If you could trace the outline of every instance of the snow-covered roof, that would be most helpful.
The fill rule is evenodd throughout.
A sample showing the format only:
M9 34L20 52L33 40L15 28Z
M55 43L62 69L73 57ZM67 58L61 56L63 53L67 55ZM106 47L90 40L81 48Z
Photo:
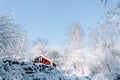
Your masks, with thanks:
M35 59L40 57L44 58L49 61L52 62L54 62L43 55L40 55L35 58Z

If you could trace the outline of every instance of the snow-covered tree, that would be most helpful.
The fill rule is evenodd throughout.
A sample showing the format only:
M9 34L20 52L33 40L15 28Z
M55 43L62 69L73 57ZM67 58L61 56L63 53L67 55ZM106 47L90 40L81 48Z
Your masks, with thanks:
M82 48L83 47L83 43L84 33L82 28L79 24L75 23L77 24L74 24L71 26L67 28L66 33L66 40L65 44L66 48L70 51L74 50L78 50Z
M107 17L107 19L101 23L99 27L92 29L91 30L90 36L91 38L91 46L90 44L92 59L91 57L89 61L90 63L90 68L92 72L92 74L104 72L106 72L114 74L119 74L120 76L120 70L119 65L120 67L120 62L118 58L120 58L119 54L120 56L120 54L118 51L116 54L116 51L120 50L120 44L119 46L120 40L119 42L120 38L119 36L120 34L120 24L117 23L119 22L116 18L112 17Z
M6 57L4 56L8 57L15 56L19 54L19 53L23 53L25 50L26 39L26 35L25 33L19 25L15 23L14 19L12 18L13 17L7 14L0 14L0 57Z
M115 50L119 49L120 45L119 47L120 40L119 42L120 37L119 36L120 32L119 29L120 31L120 27L115 21L115 20L110 21L112 20L107 20L107 21L101 24L101 26L94 29L92 29L90 35L91 39L90 43L91 41L91 45L90 48L91 46L91 51L93 54L94 55L95 53L96 57L98 56L101 60L101 58L106 60L103 62L105 62L104 65L106 64L107 67L109 68L109 62L107 65L106 62L107 60L108 62L111 58L110 59L110 55L112 56L110 51L113 49L117 49Z
M120 0L111 0L112 3L112 5L110 5L111 3L109 5L110 0L102 0L100 1L105 1L105 12L106 16L104 20L100 22L96 28L94 28L90 29L89 38L90 36L90 46L89 46L91 50L90 53L91 51L90 57L89 55L88 64L90 65L88 65L91 72L91 74L97 76L93 79L97 80L100 79L101 76L101 80L120 80L118 79L120 76L120 47L119 43L120 45L120 36L119 38L120 32L120 16L119 12L120 8Z
M32 47L32 55L33 55L35 56L33 57L38 56L42 54L43 55L47 55L49 51L49 47L47 46L48 44L48 40L43 38L38 38L34 43Z
M64 57L66 58L67 62L65 62L66 66L66 69L68 66L68 70L70 67L70 69L74 69L75 72L75 70L79 72L79 74L82 74L80 75L84 74L84 67L83 69L84 64L85 56L84 58L84 53L82 47L83 49L84 39L84 33L82 27L79 26L79 24L76 24L72 25L72 26L68 28L66 34L67 32L67 39L65 44L66 44L65 56Z
M57 66L57 68L61 69L63 66L62 62L63 64L63 55L60 47L51 47L48 54L47 53L47 57L53 61Z
M105 10L106 16L108 17L115 16L119 16L120 14L120 0L102 0L100 1L104 2Z

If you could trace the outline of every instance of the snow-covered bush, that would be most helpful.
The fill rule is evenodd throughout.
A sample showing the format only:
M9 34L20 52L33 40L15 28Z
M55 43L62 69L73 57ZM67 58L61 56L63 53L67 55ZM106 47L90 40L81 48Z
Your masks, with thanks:
M116 74L115 74L108 72L101 73L103 72L96 74L90 78L93 80L119 80Z
M84 77L71 76L63 75L65 74L55 68L51 66L47 65L41 64L30 62L25 62L21 60L13 59L0 59L0 80L88 80L88 79Z

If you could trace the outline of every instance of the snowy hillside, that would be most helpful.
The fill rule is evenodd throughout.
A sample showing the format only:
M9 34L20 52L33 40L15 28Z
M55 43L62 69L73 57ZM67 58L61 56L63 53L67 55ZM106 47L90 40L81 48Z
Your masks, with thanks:
M32 62L24 62L20 60L12 59L1 59L0 62L0 80L87 80L89 79L80 77L72 76L66 76L61 72L55 68L54 67L41 64L36 64Z

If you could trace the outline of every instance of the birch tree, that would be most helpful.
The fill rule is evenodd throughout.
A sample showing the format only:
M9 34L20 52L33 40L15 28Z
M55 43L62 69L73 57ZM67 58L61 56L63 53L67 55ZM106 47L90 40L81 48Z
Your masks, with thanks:
M84 73L83 63L85 59L84 58L84 54L82 50L84 41L83 37L84 39L84 33L82 27L79 26L79 24L75 24L73 25L67 29L66 34L67 32L66 48L65 59L66 57L68 62L66 63L66 67L70 68L71 69L77 70L79 73L79 74L83 75Z
M91 42L90 48L91 46L91 52L93 56L93 59L90 61L93 61L89 64L93 66L91 67L93 71L93 73L98 73L103 71L107 71L113 73L118 74L120 70L119 65L120 65L120 61L116 57L119 57L120 59L119 53L115 54L117 55L115 57L114 55L113 49L115 51L120 50L119 46L120 47L119 43L120 45L120 36L119 38L120 32L120 24L118 24L118 20L116 20L116 19L112 17L108 17L107 19L100 24L101 25L95 28L90 30L91 31L90 35L91 39L90 43Z

